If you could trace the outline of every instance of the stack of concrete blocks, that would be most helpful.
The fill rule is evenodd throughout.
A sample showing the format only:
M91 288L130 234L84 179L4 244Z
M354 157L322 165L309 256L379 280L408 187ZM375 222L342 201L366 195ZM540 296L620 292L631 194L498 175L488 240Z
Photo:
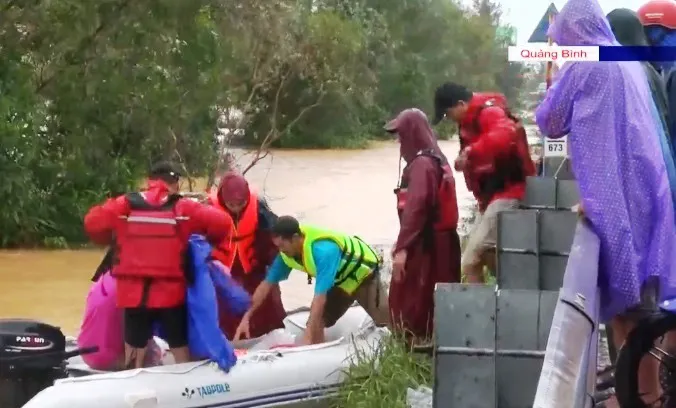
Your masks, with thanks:
M532 407L551 324L576 226L577 216L571 209L578 201L576 181L539 177L529 178L523 209L501 212L498 223L497 264L497 286L454 284L439 284L435 290L434 408L528 408Z

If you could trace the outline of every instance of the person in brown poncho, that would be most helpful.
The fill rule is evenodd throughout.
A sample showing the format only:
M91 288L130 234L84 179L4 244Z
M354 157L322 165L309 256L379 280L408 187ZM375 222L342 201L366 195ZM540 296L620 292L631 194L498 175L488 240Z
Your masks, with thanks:
M406 109L384 127L387 131L397 135L400 145L400 153L406 164L398 187L395 191L400 222L400 230L393 252L393 273L389 296L389 304L395 330L400 331L417 341L429 340L433 331L433 293L436 282L460 282L460 243L457 231L458 219L458 208L453 174L446 158L439 148L434 134L424 113L417 109Z

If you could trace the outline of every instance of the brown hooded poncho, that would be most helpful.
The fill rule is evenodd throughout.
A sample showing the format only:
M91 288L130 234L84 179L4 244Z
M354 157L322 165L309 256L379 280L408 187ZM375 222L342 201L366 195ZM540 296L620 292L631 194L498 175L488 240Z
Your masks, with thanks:
M428 339L433 334L433 295L435 284L441 282L460 282L460 246L457 230L437 230L433 227L438 206L438 192L442 177L441 164L447 164L447 159L439 148L434 134L424 113L416 109L409 109L402 112L386 126L387 130L398 135L401 156L406 162L400 185L407 190L406 206L399 213L400 229L394 251L407 250L407 258L403 279L400 283L393 282L390 288L389 303L395 328L421 339ZM443 203L457 207L457 200L454 196L451 203Z

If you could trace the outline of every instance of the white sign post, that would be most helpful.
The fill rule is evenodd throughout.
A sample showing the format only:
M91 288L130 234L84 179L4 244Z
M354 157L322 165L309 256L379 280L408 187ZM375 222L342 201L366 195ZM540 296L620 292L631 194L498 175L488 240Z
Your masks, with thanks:
M545 137L544 144L544 157L567 157L568 155L567 136L556 139L550 139Z

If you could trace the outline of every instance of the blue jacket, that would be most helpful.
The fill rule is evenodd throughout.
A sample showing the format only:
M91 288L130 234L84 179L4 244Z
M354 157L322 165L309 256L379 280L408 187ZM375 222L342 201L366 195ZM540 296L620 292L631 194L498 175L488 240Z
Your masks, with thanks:
M212 248L203 236L194 235L190 237L187 267L192 282L187 291L189 349L193 357L208 359L217 363L220 368L227 372L236 364L237 359L232 346L219 327L217 293L235 313L244 314L249 307L251 302L249 294L231 278L211 262L210 256Z

